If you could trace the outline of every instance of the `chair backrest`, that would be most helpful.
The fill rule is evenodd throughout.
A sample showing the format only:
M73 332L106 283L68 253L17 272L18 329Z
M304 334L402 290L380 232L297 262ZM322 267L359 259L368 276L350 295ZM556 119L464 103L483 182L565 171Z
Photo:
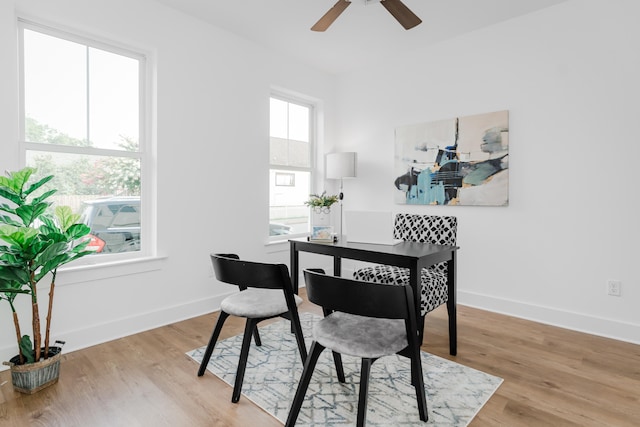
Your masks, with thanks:
M453 216L438 216L400 213L395 216L394 231L394 238L409 241L435 244L446 245L456 245L457 233L457 218Z
M257 288L282 289L293 292L292 284L287 266L283 264L273 264L253 262L240 259L238 255L234 254L211 254L211 258L215 274L217 279L225 283L237 285L242 291L248 287Z
M306 269L304 273L307 296L310 301L326 310L335 311L370 317L394 319L405 319L415 325L416 319L412 288L408 285L391 285L353 280L324 274L315 270Z

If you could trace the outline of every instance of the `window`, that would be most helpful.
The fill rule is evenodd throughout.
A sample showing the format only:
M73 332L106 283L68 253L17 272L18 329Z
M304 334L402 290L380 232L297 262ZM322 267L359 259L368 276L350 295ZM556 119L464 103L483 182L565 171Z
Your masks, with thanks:
M280 236L286 234L301 234L309 232L309 209L304 203L309 197L312 182L314 109L312 105L301 101L273 95L270 100L270 191L269 236Z
M278 186L291 186L291 187L295 186L295 174L293 173L282 173L276 172L275 177L275 185Z
M101 257L105 259L137 257L152 253L147 235L150 226L142 214L146 200L140 197L150 185L143 177L143 170L148 170L150 161L145 136L145 88L146 64L144 55L138 53L32 23L20 21L21 73L21 151L25 165L37 168L37 176L54 175L51 186L58 189L54 197L55 205L69 205L91 229L92 246L97 252L90 258Z

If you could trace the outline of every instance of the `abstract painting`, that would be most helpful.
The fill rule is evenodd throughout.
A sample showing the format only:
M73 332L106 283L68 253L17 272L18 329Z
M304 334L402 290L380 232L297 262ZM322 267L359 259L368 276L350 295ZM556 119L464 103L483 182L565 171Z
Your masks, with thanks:
M508 171L509 137L508 110L398 127L395 131L395 141L394 184L396 188L395 197L397 204L437 205L500 206L508 206Z

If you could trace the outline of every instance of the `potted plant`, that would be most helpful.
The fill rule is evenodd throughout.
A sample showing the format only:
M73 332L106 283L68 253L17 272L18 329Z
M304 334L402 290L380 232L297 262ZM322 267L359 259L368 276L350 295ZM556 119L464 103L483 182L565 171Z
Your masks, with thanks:
M331 206L339 201L339 195L326 195L326 191L323 191L321 195L315 194L310 194L309 199L304 204L312 208L312 210L318 211L322 211L324 210L329 211Z
M12 311L19 354L6 363L11 366L13 388L20 392L31 393L57 382L61 347L50 346L50 329L57 268L92 252L87 250L89 227L78 222L79 218L68 206L58 206L51 214L50 209L52 202L46 200L58 190L44 190L43 186L52 179L52 175L44 177L29 185L29 181L35 169L27 167L19 171L8 173L6 177L0 175L0 299L8 303ZM18 307L15 300L20 295L30 299L32 336L22 335ZM44 346L42 346L42 331L40 315L38 283L46 277L50 278L48 306L44 331Z
M339 197L336 195L327 195L325 190L320 194L311 194L309 199L304 203L311 208L311 226L319 226L326 227L330 225L331 221L330 217L331 211L331 206L339 201Z

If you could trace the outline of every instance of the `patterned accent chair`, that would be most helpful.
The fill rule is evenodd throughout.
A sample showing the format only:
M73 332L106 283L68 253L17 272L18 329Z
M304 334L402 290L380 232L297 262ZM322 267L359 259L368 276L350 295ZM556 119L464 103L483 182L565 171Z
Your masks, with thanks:
M396 215L394 227L394 238L408 241L448 245L456 245L457 231L457 218L453 216L436 216L400 213ZM419 315L423 316L441 305L446 303L448 299L447 268L447 263L439 263L421 271L421 311ZM401 267L384 265L376 265L357 270L353 275L356 280L368 281L387 284L408 284L410 275L409 270Z

